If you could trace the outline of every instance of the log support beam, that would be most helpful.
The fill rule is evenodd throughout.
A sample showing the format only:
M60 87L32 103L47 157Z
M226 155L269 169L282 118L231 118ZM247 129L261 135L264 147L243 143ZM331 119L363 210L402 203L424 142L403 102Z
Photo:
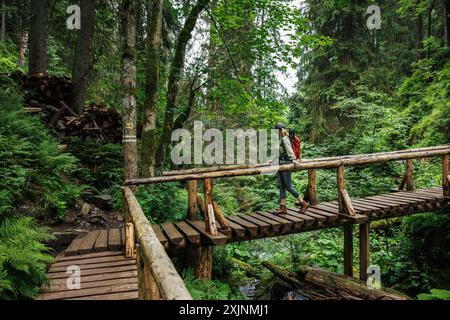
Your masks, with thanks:
M189 181L188 182L188 209L187 218L192 221L197 219L197 180L191 180Z
M450 197L450 183L449 164L449 155L444 155L442 158L442 177L443 191L443 195L446 197Z
M406 159L406 185L407 191L414 191L415 187L414 189L413 169L413 161L412 159L408 159L407 161Z
M317 199L317 185L316 174L316 170L312 169L311 169L309 170L308 171L308 182L307 191L305 197L311 206L314 206L318 204Z
M367 271L370 261L370 242L369 223L359 224L359 241L360 243L359 250L360 278L361 281L367 281Z
M345 223L344 226L344 274L351 277L353 276L353 225L350 223Z
M185 267L193 269L195 275L197 279L212 279L213 261L213 254L214 246L205 245L200 245L192 243L187 243L185 251Z

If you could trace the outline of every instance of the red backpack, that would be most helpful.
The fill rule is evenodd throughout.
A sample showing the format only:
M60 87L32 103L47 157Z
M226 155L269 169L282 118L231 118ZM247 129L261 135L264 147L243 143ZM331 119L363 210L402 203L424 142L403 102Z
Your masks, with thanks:
M289 131L289 137L291 144L296 160L300 159L302 157L301 140L294 131Z

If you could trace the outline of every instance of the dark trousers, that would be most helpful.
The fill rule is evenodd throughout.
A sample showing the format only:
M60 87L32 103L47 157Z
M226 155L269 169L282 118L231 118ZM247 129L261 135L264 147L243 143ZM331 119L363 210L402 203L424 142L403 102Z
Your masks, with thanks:
M286 190L296 198L298 198L300 195L295 189L292 184L291 173L292 172L286 171L279 171L278 174L278 181L280 192L280 199L286 199Z

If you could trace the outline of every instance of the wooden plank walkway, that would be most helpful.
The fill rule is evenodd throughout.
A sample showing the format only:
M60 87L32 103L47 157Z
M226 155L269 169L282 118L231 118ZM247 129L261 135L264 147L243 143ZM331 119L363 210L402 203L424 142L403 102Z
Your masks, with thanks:
M86 235L80 236L73 241L65 251L65 255L68 256L82 255L97 252L114 251L123 250L125 243L125 238L123 234L123 228L115 228L117 229L101 230L95 230L90 232Z
M344 221L339 213L339 206L336 200L322 203L310 208L303 214L299 212L298 208L288 208L288 214L278 215L273 210L267 211L259 211L254 213L228 216L227 219L232 230L231 234L219 233L214 237L205 231L204 221L182 221L172 224L152 225L165 249L182 247L189 243L200 243L220 246L228 243L279 236L327 228L339 227L343 225ZM402 216L427 211L431 211L441 208L446 201L441 187L411 191L401 191L358 199L351 199L357 214L367 216L370 221ZM180 237L186 238L183 242Z
M136 260L125 258L122 251L105 251L105 252L85 254L72 256L61 256L56 258L56 262L49 267L48 276L50 280L50 285L41 287L41 293L35 300L134 300L138 299L138 285ZM70 288L73 283L72 278L75 274L69 270L74 267L79 268L80 274L80 288L76 289ZM91 241L92 236L87 235L84 239L86 241Z

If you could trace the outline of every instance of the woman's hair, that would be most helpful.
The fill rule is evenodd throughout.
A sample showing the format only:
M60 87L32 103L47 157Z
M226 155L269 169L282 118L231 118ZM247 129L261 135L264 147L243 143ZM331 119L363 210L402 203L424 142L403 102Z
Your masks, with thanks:
M279 131L281 132L281 136L284 137L289 135L289 134L288 130L287 130L283 128Z

